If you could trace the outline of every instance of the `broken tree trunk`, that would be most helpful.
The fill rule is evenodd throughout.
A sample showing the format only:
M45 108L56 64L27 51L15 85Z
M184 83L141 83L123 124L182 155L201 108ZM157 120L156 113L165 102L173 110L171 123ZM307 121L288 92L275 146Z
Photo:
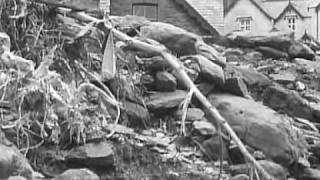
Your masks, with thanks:
M267 47L272 48L279 51L279 52L283 52L288 53L288 54L291 59L296 58L303 58L311 60L315 57L315 54L313 50L304 44L293 39L292 35L288 34L279 34L275 35L273 34L269 34L262 36L248 36L231 34L225 37L222 43L224 45L233 47L250 48L256 49L258 47L257 51L258 49L259 51L259 47Z
M256 169L260 172L264 179L273 180L274 178L267 173L263 168L247 150L242 142L227 122L220 114L217 110L207 99L199 90L192 81L187 74L179 61L176 57L169 53L167 49L161 46L156 46L134 39L119 31L115 29L109 24L106 22L104 22L107 29L111 30L116 38L127 43L127 45L141 50L150 52L152 54L157 54L161 55L176 72L179 77L191 91L193 91L195 96L202 102L203 106L208 109L208 111L212 117L216 120L219 125L223 126L232 138L236 143L243 154L249 162L253 164ZM93 21L98 23L102 21L93 17L89 16L83 12L74 12L66 10L60 9L59 12L84 21L91 22Z

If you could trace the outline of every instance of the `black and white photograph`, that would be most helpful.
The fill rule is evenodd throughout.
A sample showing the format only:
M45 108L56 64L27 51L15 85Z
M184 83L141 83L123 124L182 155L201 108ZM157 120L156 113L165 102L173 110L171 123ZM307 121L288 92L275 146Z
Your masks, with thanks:
M320 180L320 0L0 0L0 180Z

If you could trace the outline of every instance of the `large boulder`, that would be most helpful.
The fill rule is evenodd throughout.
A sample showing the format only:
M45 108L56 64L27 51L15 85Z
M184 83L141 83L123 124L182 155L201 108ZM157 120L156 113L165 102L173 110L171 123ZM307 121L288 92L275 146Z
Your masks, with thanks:
M152 22L145 24L140 27L140 32L143 37L149 38L157 41L166 46L167 48L176 53L180 56L187 55L196 54L200 54L204 56L210 60L224 67L226 63L226 58L222 57L220 53L214 48L205 43L200 36L187 31L183 29L170 24L159 22Z
M227 94L213 94L209 96L209 101L213 104L232 127L238 135L245 143L254 148L261 151L269 158L270 158L276 162L288 167L293 163L298 161L298 158L304 153L306 148L304 139L298 138L297 133L292 129L287 117L278 114L273 110L259 103L240 97Z
M263 103L268 106L275 110L284 112L291 116L294 116L307 119L312 121L319 122L320 114L320 105L315 103L310 102L307 100L301 97L298 92L286 89L281 86L277 84L270 86L264 91L263 96Z
M11 176L17 176L19 175L24 177L29 180L30 179L32 179L33 173L33 171L30 165L27 160L19 151L15 146L8 146L0 144L0 155L1 153L0 160L0 179L6 179L10 177Z

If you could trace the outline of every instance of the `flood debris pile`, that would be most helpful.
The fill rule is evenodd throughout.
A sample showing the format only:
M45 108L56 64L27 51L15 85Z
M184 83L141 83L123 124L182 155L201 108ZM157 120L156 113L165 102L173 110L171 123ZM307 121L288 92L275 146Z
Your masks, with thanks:
M273 37L255 38L247 37L229 38L229 43L222 41L223 46L206 42L199 36L169 24L158 22L151 22L143 18L130 16L105 18L97 12L86 13L79 11L86 7L75 4L64 4L38 0L34 2L21 0L17 3L2 1L1 37L0 108L1 112L0 149L0 178L40 179L44 178L61 179L231 179L265 179L264 173L276 179L320 179L319 163L320 136L319 131L320 108L319 57L315 53L317 44L307 38L302 41L294 41L286 36L282 39ZM241 143L245 144L248 154L241 147ZM260 166L266 173L258 172ZM226 121L219 121L220 114ZM183 76L185 71L188 78Z

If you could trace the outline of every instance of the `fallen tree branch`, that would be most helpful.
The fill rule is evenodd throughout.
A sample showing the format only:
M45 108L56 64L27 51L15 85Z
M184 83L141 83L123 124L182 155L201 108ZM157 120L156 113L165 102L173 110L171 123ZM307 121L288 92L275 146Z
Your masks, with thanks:
M244 156L258 171L264 179L269 180L274 180L274 178L266 172L263 168L247 150L242 142L227 122L220 114L218 111L208 100L200 91L189 77L185 71L183 67L177 58L168 52L166 48L159 46L155 46L138 40L130 37L123 33L115 29L107 22L105 22L105 27L111 31L115 37L122 41L126 42L129 46L133 47L142 51L147 51L148 53L157 54L161 55L176 72L178 76L184 83L189 89L194 90L194 94L207 110L216 122L211 123L216 123L222 126L229 134L235 142ZM75 12L62 9L57 10L63 14L67 14L67 15L78 19L84 21L91 22L93 21L97 22L102 20L95 18L88 15L83 12Z

